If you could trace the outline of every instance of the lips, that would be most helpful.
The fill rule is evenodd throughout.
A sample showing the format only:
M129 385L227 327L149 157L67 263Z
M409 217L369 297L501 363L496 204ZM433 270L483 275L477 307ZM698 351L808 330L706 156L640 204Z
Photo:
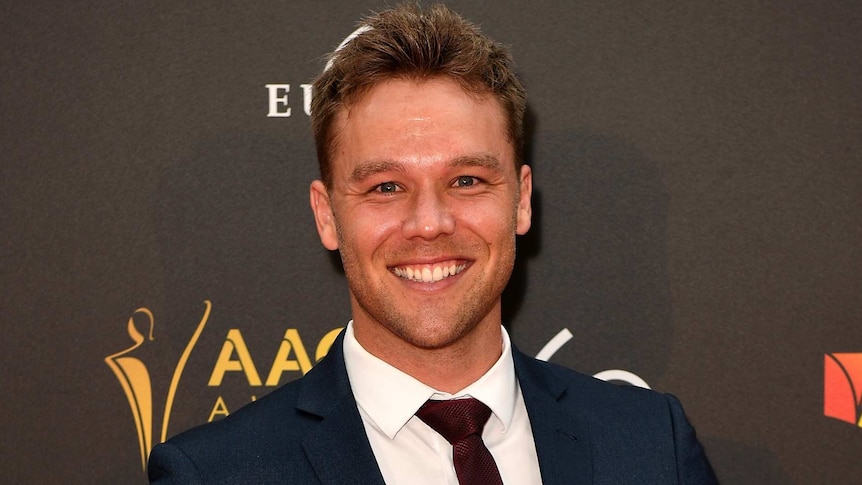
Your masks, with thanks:
M397 266L391 269L396 276L410 281L426 283L433 283L458 274L466 268L467 264L463 262L453 261L446 261L438 263L432 264L409 265Z

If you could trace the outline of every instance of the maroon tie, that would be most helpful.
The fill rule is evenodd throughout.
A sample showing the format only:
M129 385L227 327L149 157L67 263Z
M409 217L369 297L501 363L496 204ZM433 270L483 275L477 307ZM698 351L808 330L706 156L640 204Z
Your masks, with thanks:
M502 480L494 459L482 440L482 430L491 413L490 409L481 402L473 398L440 401L429 400L417 411L416 416L444 437L453 447L454 467L460 485L502 485Z

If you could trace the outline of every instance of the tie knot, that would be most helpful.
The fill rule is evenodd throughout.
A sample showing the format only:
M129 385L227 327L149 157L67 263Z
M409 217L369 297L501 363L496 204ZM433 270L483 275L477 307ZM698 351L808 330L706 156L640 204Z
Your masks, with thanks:
M447 400L429 400L416 412L416 416L445 438L452 445L473 433L481 436L484 426L491 414L491 410L483 403L473 398Z

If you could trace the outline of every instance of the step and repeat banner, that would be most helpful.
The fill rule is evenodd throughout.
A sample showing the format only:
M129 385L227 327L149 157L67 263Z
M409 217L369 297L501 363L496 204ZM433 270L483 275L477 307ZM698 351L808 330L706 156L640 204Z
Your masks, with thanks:
M505 324L521 350L622 385L639 385L679 395L723 484L856 483L862 480L862 93L862 5L858 2L672 2L668 1L534 2L449 1L448 5L511 47L529 94L527 159L535 171L534 226L518 243L518 265L505 297ZM145 464L150 447L190 427L223 417L312 369L350 318L347 289L337 257L320 246L308 204L308 183L318 176L309 121L310 82L325 64L324 56L354 30L359 17L386 5L380 1L264 1L245 2L19 2L4 7L0 22L0 205L0 362L2 366L0 465L6 483L146 483Z

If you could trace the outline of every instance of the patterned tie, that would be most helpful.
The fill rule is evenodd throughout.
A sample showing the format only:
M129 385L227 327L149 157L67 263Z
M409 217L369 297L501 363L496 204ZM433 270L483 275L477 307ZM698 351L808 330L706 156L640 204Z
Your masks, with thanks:
M453 447L454 465L459 484L464 485L502 485L502 480L494 459L482 440L482 430L491 413L488 407L476 399L469 398L440 401L429 400L417 411L416 416L445 438Z

